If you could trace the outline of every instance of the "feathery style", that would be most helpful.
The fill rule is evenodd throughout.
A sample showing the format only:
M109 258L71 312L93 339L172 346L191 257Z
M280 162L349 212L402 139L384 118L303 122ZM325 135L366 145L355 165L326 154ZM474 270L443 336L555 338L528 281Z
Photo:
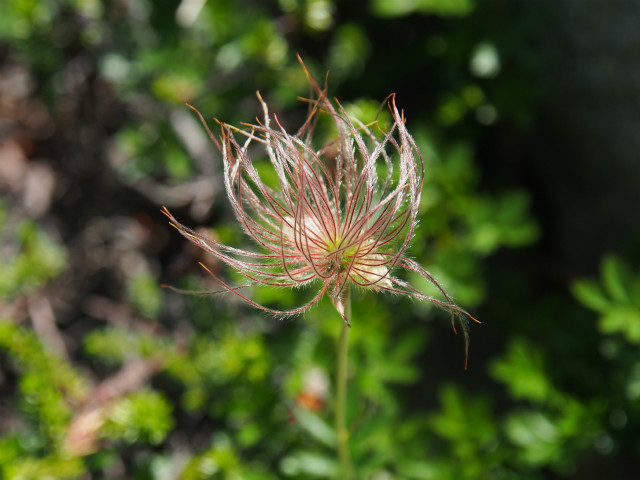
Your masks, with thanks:
M396 107L394 94L385 101L394 123L384 132L377 122L367 125L348 115L338 101L332 102L303 64L312 90L308 117L296 135L288 133L258 94L264 117L262 122L240 129L220 122L222 135L218 140L211 132L201 114L194 109L223 156L225 189L236 217L246 233L258 244L260 252L252 252L231 247L202 236L178 222L164 206L163 212L183 236L244 276L248 283L234 287L206 269L224 289L213 293L231 292L255 307L277 315L296 315L308 309L327 294L346 323L345 302L350 285L378 291L386 291L432 302L459 319L468 352L468 333L467 318L475 319L456 304L425 268L404 255L416 228L424 174L423 160L414 140L407 130L403 113ZM293 310L279 311L258 304L243 293L243 289L260 284L281 287L296 287L313 283L320 285L317 294L307 303ZM278 180L277 185L268 185L261 177L249 153L253 144L262 144ZM395 269L404 269L418 274L436 287L443 298L429 296L392 274ZM312 142L318 119L324 115L329 116L337 133L335 140L318 149Z

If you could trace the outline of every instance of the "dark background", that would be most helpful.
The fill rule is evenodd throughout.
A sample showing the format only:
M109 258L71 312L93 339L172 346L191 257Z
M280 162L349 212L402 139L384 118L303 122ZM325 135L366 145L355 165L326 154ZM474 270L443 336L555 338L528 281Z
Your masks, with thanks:
M474 479L636 478L640 413L640 223L637 211L640 201L640 1L563 0L554 2L443 0L349 2L328 0L234 1L6 1L0 6L0 276L0 470L6 478L303 478L331 476L335 456L317 424L294 412L310 412L331 427L334 342L339 320L327 302L292 322L266 317L230 297L195 298L160 289L162 283L198 290L209 285L196 264L206 258L168 226L159 211L164 204L183 222L237 246L249 244L234 221L223 189L220 154L185 103L196 105L206 119L251 123L259 112L257 89L292 132L304 120L307 89L297 53L320 80L329 71L329 92L353 113L371 121L383 99L393 91L427 163L421 222L409 254L435 274L458 301L484 323L472 326L470 368L463 371L462 339L451 334L446 316L416 302L364 293L356 295L350 364L351 444L359 478ZM253 295L263 303L286 309L301 303L298 292L258 290Z

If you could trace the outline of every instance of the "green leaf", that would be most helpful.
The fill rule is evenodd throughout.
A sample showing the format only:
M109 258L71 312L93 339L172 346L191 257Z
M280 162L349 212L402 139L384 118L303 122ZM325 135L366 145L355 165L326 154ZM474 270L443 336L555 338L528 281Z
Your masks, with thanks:
M130 443L142 441L157 444L163 441L165 437L172 428L174 423L171 415L172 407L163 395L155 391L147 390L132 393L126 397L120 399L113 404L108 420L103 429L103 435L112 438L121 438Z
M68 402L79 402L85 398L87 386L83 377L68 363L50 352L33 332L10 321L0 320L0 350L6 351L7 356L16 364L20 372L19 384L22 397L21 401L23 409L30 417L38 422L39 429L51 439L59 438L67 428L67 423L73 412Z
M0 297L12 298L19 293L24 294L29 293L61 273L66 265L66 250L47 235L34 223L28 220L24 220L17 226L15 237L20 247L19 253L11 259L0 257L0 263L2 263L2 275L0 275Z
M300 426L314 438L323 444L331 448L335 447L337 439L336 433L334 429L317 415L310 411L297 408L292 409L293 414Z
M7 479L24 480L61 479L68 479L81 477L84 471L84 466L80 458L64 458L54 455L42 458L26 457L15 460L5 467L4 473Z
M548 416L539 411L530 410L510 415L505 425L505 431L509 440L519 447L518 454L523 462L532 465L543 465L556 462L561 459L563 452L561 445L564 440L558 428Z
M395 17L407 15L416 12L445 16L463 16L469 14L473 9L475 4L475 0L374 0L372 8L374 13L378 16L383 17Z
M236 450L225 435L221 435L215 438L212 446L199 455L191 458L184 467L179 477L184 480L202 480L223 478L230 480L236 480L248 478L243 475L240 459Z
M629 293L630 300L633 305L640 308L640 274L634 277L627 285Z
M494 378L506 384L515 399L525 399L537 402L545 402L554 391L550 384L544 367L541 353L530 344L522 339L515 339L510 342L507 351L503 357L492 363L491 368L491 373Z
M456 456L463 461L474 458L491 443L495 440L496 431L496 424L491 413L488 401L482 397L471 397L459 389L453 386L446 386L439 391L441 412L431 418L431 426L438 435L451 441Z
M619 307L608 312L600 318L599 326L603 333L622 333L630 343L640 343L640 310L632 307Z
M334 478L338 470L338 466L336 460L332 457L314 452L306 451L299 451L286 457L281 462L280 467L284 475L291 476L304 474L320 478Z
M589 308L598 312L603 313L609 310L611 307L610 301L606 298L601 289L595 282L588 280L577 280L572 284L571 289L573 294L580 303Z
M625 284L629 275L629 274L623 263L616 256L606 256L602 263L602 276L605 289L612 299L617 301L626 303L629 302L629 296Z
M399 472L402 476L404 478L415 480L440 480L444 478L448 478L447 466L441 463L437 463L432 461L403 461L398 466Z
M139 312L150 318L156 318L160 312L162 305L162 293L155 277L145 272L135 276L129 284L128 293L129 298Z

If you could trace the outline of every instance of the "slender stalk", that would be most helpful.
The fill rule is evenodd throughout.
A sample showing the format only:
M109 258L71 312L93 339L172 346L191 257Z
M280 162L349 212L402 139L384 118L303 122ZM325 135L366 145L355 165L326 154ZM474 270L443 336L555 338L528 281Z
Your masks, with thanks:
M348 443L349 433L346 422L347 373L348 345L348 337L350 328L346 322L342 322L338 343L336 402L335 409L335 425L337 436L337 447L340 466L339 478L342 480L350 480L353 476L353 470ZM351 304L349 291L347 292L344 301L344 311L346 319L351 324Z

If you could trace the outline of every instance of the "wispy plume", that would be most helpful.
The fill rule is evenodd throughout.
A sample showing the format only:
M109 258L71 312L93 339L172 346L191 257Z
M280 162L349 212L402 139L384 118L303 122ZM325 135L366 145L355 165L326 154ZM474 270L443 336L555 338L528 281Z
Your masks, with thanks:
M239 128L221 122L221 137L213 135L200 113L194 109L223 156L225 189L236 217L246 234L257 243L259 251L252 252L225 245L199 234L178 222L165 207L162 211L183 236L244 276L248 280L240 286L231 285L207 268L207 272L224 288L212 293L231 292L257 308L277 315L296 315L310 308L327 294L346 323L345 302L351 285L376 291L384 291L428 301L449 312L454 324L457 317L465 338L465 350L468 351L468 319L476 320L457 305L426 269L405 255L415 230L424 176L423 160L414 140L406 128L404 114L396 105L393 94L385 102L394 123L385 131L378 122L365 124L349 115L339 103L327 98L326 87L321 87L302 63L310 85L309 114L303 126L294 134L288 133L258 93L263 112L262 121ZM291 310L275 310L253 301L245 292L245 288L259 284L277 287L295 287L312 284L319 287L316 295L307 303ZM278 180L276 185L264 182L249 152L254 143L264 148ZM437 298L426 294L393 274L403 269L417 274L435 286L441 296ZM328 116L335 126L336 138L318 149L314 142L314 130L321 116Z

